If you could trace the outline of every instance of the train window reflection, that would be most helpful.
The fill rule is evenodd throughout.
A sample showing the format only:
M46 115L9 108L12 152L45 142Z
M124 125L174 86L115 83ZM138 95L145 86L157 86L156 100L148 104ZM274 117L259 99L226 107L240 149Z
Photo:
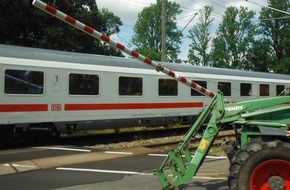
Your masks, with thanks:
M98 75L82 74L70 74L69 77L69 94L72 95L98 95L99 93L99 77Z
M267 84L260 84L260 96L269 96L269 85Z
M136 77L119 77L119 95L124 96L141 96L143 93L143 83L142 78Z
M40 71L20 70L5 70L5 83L4 92L7 94L43 94L44 90L43 88L44 86L44 73Z
M252 94L252 84L250 83L241 83L240 86L240 96L251 96Z
M218 82L218 90L220 90L223 94L225 96L231 96L231 83L229 82Z
M191 81L205 88L207 88L207 82L205 81ZM192 89L191 90L191 96L204 96L204 95Z
M176 80L170 79L159 79L159 84L158 86L159 96L177 96L178 92L178 85Z
M284 93L285 89L285 86L283 85L276 85L276 96L279 96Z

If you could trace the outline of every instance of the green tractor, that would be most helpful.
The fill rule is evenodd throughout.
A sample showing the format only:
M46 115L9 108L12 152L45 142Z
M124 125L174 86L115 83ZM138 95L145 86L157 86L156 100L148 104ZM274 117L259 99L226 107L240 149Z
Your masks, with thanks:
M290 189L290 135L289 131L290 127L290 96L286 96L233 103L224 103L223 95L219 92L212 100L210 104L203 110L184 138L184 141L175 149L170 152L160 168L155 173L159 180L163 189L172 189L191 180L196 174L218 134L223 128L228 127L235 129L236 133L236 139L232 142L227 142L223 147L230 161L228 184L230 190L262 190L266 189L275 190L283 190ZM199 130L205 124L207 126L198 147L193 156L188 147L188 146ZM174 177L169 177L170 173Z

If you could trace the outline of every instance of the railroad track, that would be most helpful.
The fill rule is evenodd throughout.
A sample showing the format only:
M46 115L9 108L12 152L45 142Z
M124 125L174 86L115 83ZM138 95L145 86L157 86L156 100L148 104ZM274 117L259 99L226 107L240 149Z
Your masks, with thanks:
M153 148L164 151L170 150L175 147L184 140L183 139L185 133L182 134L156 138L140 139L132 141L126 141L115 143L102 144L98 144L91 146L87 146L88 148L104 150L116 149L134 147L148 147ZM233 130L229 130L225 131L221 131L218 137L214 142L214 146L220 146L225 139L225 138L230 139L234 138L235 134ZM202 136L198 135L200 137L194 138L193 137L192 141L189 146L190 149L196 149L198 145L201 137Z
M24 141L20 141L6 147L4 149L9 149L25 147L47 145L62 145L81 146L83 147L101 150L108 150L124 148L135 147L148 147L166 151L176 147L176 145L182 142L184 135L190 127L188 126L182 126L184 127L172 128L163 128L159 127L154 129L137 130L128 132L123 132L117 133L113 132L97 134L89 134L67 135L61 138L60 138L58 142L54 143L43 144L38 142ZM219 136L216 140L214 145L218 146L222 143L225 138L234 138L234 133L232 129L227 131L221 131ZM199 138L191 140L190 148L194 149L198 146Z
M215 140L214 145L217 146L222 144L223 141L224 143L225 138L230 139L235 137L235 132L234 134L233 130L228 130L226 131L221 131L217 139ZM170 140L170 137L168 141L154 143L152 144L148 144L147 147L154 147L170 145L176 145L182 142L183 140L183 135L181 136L177 136L176 139L174 139ZM193 138L189 147L191 149L196 149L200 141L201 137L200 135L199 137L195 138Z

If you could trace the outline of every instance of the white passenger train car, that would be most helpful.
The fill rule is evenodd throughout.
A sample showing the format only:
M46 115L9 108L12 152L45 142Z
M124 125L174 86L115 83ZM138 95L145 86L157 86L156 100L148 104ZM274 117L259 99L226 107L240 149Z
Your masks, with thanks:
M60 132L106 128L116 128L136 126L149 126L166 125L177 122L188 123L200 112L209 99L170 78L162 73L154 71L150 66L133 59L66 52L12 46L0 45L0 138L4 139L17 132L30 132L37 135L45 131L52 135L56 135ZM217 68L203 67L189 65L164 63L164 65L177 73L190 79L214 92L221 90L228 101L239 101L280 95L282 91L290 87L290 76L268 73L250 72Z

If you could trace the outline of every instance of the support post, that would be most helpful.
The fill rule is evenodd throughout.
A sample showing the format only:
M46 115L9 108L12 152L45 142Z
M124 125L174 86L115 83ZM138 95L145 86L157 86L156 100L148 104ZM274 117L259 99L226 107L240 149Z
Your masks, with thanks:
M167 4L167 0L162 0L162 48L161 57L161 61L165 62L166 60L166 48L167 50L166 45L166 16Z

